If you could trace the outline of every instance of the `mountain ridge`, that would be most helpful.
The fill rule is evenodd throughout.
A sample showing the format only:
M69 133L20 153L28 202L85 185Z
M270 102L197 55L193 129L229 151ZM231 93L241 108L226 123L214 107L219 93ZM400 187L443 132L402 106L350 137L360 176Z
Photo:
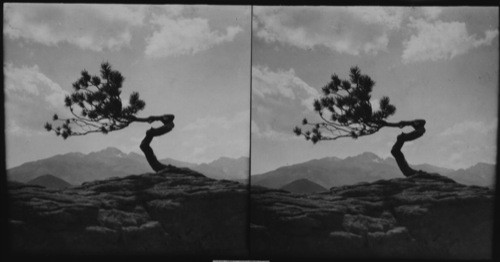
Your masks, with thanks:
M41 175L49 173L68 182L73 185L77 185L84 182L115 177L122 177L128 175L146 173L152 171L144 156L135 152L125 153L114 147L108 147L101 150L95 151L85 154L78 152L72 152L64 154L59 154L46 158L24 163L20 165L7 170L8 179L24 183ZM179 167L187 167L216 179L225 179L241 181L247 180L248 168L248 164L243 165L244 162L249 163L248 158L243 156L237 159L222 157L223 162L234 162L227 174L219 164L218 159L208 163L197 164L180 161L170 158L165 158L160 160L162 163ZM246 170L237 172L233 170ZM210 164L215 162L215 166Z
M401 173L394 158L388 157L384 159L371 152L365 152L359 155L347 157L343 159L335 157L325 157L318 159L313 159L300 163L279 167L273 170L260 174L251 175L251 181L252 185L258 185L277 189L295 180L305 178L326 188L337 186L348 185L363 182L372 182L381 179L389 179L402 177ZM464 184L493 187L495 183L495 165L480 162L466 169L459 169L455 170L427 164L422 164L412 165L413 169L444 175Z

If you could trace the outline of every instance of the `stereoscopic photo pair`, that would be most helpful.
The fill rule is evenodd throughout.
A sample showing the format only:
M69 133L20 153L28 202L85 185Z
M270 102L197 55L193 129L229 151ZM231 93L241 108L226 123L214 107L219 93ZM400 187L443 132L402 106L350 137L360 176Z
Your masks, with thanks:
M9 254L14 256L151 255L191 259L369 258L492 259L498 114L498 7L270 6L66 4L35 4L5 3L4 8L4 85L6 176Z

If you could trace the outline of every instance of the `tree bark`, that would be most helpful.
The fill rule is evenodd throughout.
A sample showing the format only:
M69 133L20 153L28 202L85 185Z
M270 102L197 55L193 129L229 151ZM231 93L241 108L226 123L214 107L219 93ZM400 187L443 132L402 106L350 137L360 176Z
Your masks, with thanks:
M173 115L165 115L161 116L151 116L147 118L135 118L134 121L143 122L148 122L150 123L156 121L160 121L164 124L157 128L150 128L147 132L146 130L146 135L140 144L140 148L143 152L149 164L153 170L157 172L168 167L160 162L159 162L153 150L150 145L150 144L154 137L163 135L167 133L173 129L174 125L173 121L174 117Z
M384 126L393 127L397 127L402 128L406 126L412 126L415 130L408 133L402 133L398 135L396 143L393 146L391 152L404 176L408 177L414 175L417 171L411 168L407 162L401 150L405 142L414 140L422 136L425 132L425 125L426 121L422 119L419 119L411 121L402 121L398 123L392 123L384 122Z

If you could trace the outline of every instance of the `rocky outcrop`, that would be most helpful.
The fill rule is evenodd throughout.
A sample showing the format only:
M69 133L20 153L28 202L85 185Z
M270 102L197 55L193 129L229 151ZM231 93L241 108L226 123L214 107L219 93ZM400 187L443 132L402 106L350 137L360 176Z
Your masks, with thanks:
M247 228L248 192L246 186L232 181L211 179L191 170L176 168L171 166L163 171L85 183L80 186L63 190L48 189L37 186L14 183L9 186L11 246L14 253L29 254L121 254L162 254L178 256L191 255L202 256L206 255L243 256L247 253Z
M492 249L493 221L493 190L483 187L462 185L448 178L435 174L419 172L414 176L332 188L329 192L304 195L290 193L285 191L260 187L252 187L251 192L250 245L252 254L258 257L361 257L456 259L491 259Z
M12 252L22 254L155 254L179 256L246 257L249 246L252 257L260 258L293 257L379 257L453 259L491 259L493 226L493 190L483 187L461 185L443 176L421 173L409 177L331 188L329 192L309 194L294 194L282 190L253 187L249 207L247 187L239 183L225 180L213 180L191 170L171 167L160 172L91 182L63 190L49 189L37 186L15 183L9 185L10 244ZM250 222L246 219L250 209ZM247 238L248 227L251 235Z

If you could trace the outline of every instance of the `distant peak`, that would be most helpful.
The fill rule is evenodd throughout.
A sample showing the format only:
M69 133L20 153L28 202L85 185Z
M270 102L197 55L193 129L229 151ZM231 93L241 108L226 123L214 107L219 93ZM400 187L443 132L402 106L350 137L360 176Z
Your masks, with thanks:
M242 156L238 158L235 158L235 160L242 161L248 161L249 159L250 158L246 156Z
M375 153L369 152L362 152L364 153L360 154L360 156L365 156L379 158Z
M371 152L365 152L361 154L356 156L352 157L353 159L369 161L375 161L377 162L382 160L379 156Z
M112 155L123 155L124 153L122 151L115 147L108 147L100 151L96 152L97 153Z
M342 159L335 156L330 156L332 157L326 157L319 160L333 161L337 161L342 160Z
M72 152L64 154L64 156L68 156L79 157L84 157L85 155L84 153L78 152ZM62 155L57 155L60 156Z
M129 153L128 156L137 156L142 157L143 155L136 152L133 152L133 151Z
M493 164L491 164L483 162L479 162L473 166L469 167L472 168L493 168L496 166Z
M234 158L223 156L209 163L210 164L218 163L222 163L231 161L244 161L248 160L248 157L244 156L242 156L238 158Z
M116 151L121 152L118 148L114 147L108 147L102 150L103 151Z

